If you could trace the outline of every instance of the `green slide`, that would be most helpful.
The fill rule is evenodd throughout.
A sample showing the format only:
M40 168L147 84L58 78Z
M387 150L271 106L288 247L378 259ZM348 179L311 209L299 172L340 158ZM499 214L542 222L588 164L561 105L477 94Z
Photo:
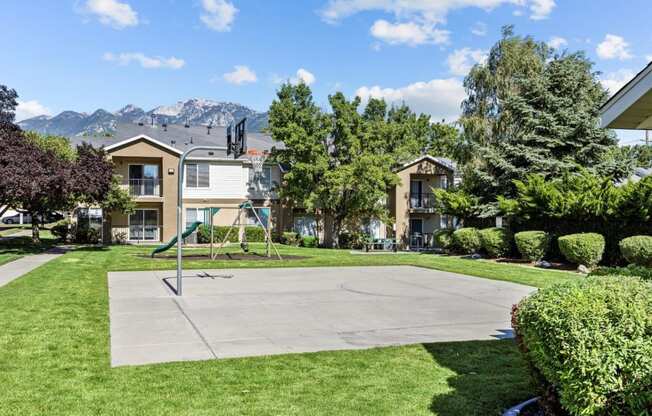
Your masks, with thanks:
M153 257L157 254L165 251L173 247L177 242L177 235L171 239L165 244L157 247L151 254L151 257ZM183 232L182 237L185 238L194 232L202 222L194 222Z

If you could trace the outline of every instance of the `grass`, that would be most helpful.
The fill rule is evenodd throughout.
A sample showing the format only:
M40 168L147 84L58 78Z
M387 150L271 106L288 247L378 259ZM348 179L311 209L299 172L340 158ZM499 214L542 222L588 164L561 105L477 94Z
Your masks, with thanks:
M109 367L109 339L107 270L174 268L174 261L145 258L151 247L111 247L105 249L81 248L58 258L0 289L0 386L0 415L125 415L144 414L167 415L447 415L498 415L500 411L532 395L524 365L512 340L428 344L355 351L343 351L113 368ZM540 287L568 278L570 274L450 257L427 255L352 255L345 251L282 247L283 253L307 256L302 260L272 261L186 261L187 268L410 264L529 284ZM206 250L187 250L194 254Z
M41 230L41 244L36 245L32 243L31 237L16 237L4 240L0 240L0 265L10 262L27 255L36 254L40 253L52 247L56 241L48 230Z

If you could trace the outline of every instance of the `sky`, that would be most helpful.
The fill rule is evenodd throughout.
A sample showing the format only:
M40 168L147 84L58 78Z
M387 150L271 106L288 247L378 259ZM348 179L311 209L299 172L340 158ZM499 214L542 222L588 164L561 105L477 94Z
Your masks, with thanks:
M0 56L0 83L15 89L19 95L18 120L42 114L54 115L64 110L91 112L99 108L113 111L132 103L146 110L194 97L239 103L266 112L281 82L301 80L312 87L317 104L327 108L328 95L340 90L349 96L382 97L391 102L407 102L415 111L429 113L434 120L455 121L464 95L463 78L473 64L484 60L490 47L499 39L502 25L513 24L518 34L530 35L561 51L584 50L595 65L602 83L613 93L652 60L652 33L648 30L652 11L647 0L590 0L224 0L2 0L0 19L3 52ZM618 132L623 144L633 144L642 141L643 132Z

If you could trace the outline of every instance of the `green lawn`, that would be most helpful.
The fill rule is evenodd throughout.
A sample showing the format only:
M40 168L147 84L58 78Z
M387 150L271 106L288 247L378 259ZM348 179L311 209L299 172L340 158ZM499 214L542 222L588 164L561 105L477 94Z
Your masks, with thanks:
M386 415L498 415L501 410L532 395L524 366L512 340L429 344L356 351L331 352L113 368L109 368L109 339L107 270L174 268L174 261L142 258L152 248L140 247L111 247L106 249L84 248L66 254L0 289L0 415L141 415ZM530 284L540 287L569 278L570 274L434 255L352 255L345 251L291 248L283 247L283 254L307 256L303 260L218 262L186 261L187 268L298 266L321 265L337 266L350 265L410 264Z
M43 230L41 233L41 245L34 245L31 240L31 237L15 237L10 239L0 240L0 265L7 263L27 255L40 253L52 247L56 242L49 231Z

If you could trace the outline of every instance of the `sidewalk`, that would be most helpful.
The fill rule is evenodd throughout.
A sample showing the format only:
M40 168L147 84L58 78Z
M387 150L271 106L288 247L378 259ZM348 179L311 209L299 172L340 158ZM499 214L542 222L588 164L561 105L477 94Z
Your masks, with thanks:
M62 255L68 251L68 249L64 247L55 247L41 254L28 255L0 266L0 288L19 277L48 262Z

